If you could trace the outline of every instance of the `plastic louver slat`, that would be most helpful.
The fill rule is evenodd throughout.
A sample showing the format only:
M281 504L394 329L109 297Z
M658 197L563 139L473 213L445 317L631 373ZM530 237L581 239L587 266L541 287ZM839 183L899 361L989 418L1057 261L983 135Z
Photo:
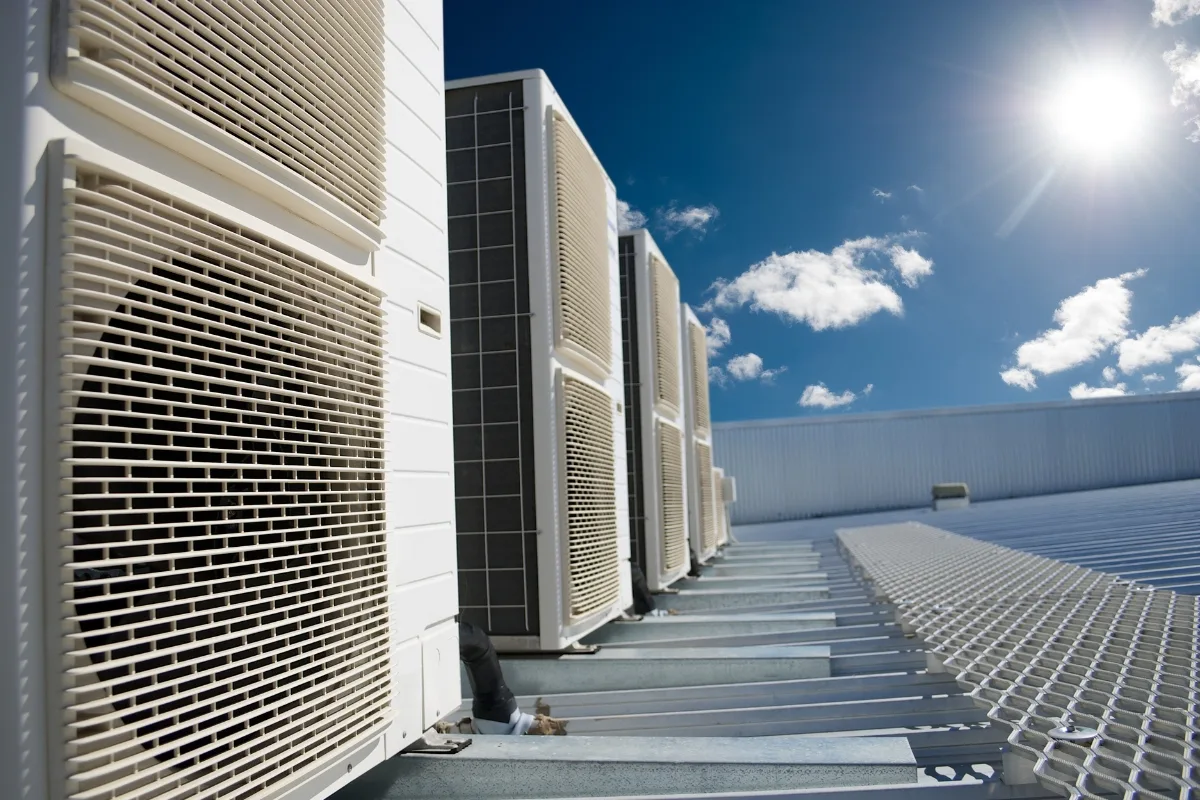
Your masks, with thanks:
M705 332L699 325L689 322L688 329L692 368L692 382L694 425L697 433L707 433L711 428L709 400L707 350Z
M620 563L616 504L612 401L603 391L575 378L563 377L563 394L569 594L570 617L580 618L609 606L618 599Z
M661 558L665 571L673 571L682 565L686 559L685 518L683 483L683 432L674 427L660 422L657 432L660 470L661 507L660 525L662 554Z
M656 401L664 405L671 411L677 413L679 408L680 394L679 372L680 368L679 299L678 279L670 269L657 258L651 256L651 271L652 295L654 306L655 380L655 391Z
M701 545L704 552L712 550L716 545L716 522L714 506L711 447L705 443L695 442L696 468L699 482L701 513Z
M60 318L60 545L63 724L68 799L145 800L253 798L359 741L386 721L391 695L383 463L383 318L376 290L226 221L111 173L78 163L75 185L64 187Z
M70 13L64 16L81 58L117 73L241 141L318 186L373 223L380 223L384 197L383 183L384 163L383 6L381 0L269 0L234 4L212 0L183 0L171 4L149 0L70 0Z
M607 192L603 171L569 122L556 112L553 117L554 166L553 164L556 263L559 295L558 328L561 339L583 350L607 373L612 363L612 327L610 301L610 268L608 260L607 217Z

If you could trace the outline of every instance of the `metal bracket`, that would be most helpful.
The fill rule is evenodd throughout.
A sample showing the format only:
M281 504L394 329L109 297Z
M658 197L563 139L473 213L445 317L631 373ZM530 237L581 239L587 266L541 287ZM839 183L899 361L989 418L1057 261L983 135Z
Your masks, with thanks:
M428 731L424 736L402 751L407 754L444 755L455 755L471 745L473 740L469 738L457 738L444 736Z
M643 620L643 615L631 614L623 612L620 616L614 619L614 622L637 622Z
M653 594L660 595L675 595L679 594L679 589L672 588L668 587L658 591Z

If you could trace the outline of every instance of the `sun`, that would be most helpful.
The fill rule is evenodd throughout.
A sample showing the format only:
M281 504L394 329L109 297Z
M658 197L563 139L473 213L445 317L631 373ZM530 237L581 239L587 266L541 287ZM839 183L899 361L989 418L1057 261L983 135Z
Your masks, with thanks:
M1132 73L1115 68L1089 68L1080 70L1068 78L1050 101L1047 111L1060 145L1066 153L1098 158L1109 158L1131 150L1139 143L1148 111L1145 93Z

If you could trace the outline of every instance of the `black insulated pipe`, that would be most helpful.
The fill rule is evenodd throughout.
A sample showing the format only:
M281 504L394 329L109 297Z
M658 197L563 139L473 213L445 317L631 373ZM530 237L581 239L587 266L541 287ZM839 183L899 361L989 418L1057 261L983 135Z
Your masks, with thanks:
M514 696L505 683L497 654L488 635L473 623L459 621L460 659L465 665L473 697L472 713L475 718L508 724L518 707Z

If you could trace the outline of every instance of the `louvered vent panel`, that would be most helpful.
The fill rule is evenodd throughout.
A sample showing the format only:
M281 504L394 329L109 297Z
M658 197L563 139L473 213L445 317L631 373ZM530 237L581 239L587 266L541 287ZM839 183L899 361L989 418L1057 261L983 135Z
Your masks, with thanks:
M666 264L651 256L651 277L654 308L654 336L656 364L656 379L655 383L656 401L666 406L673 412L678 412L680 399L680 374L679 293L678 279Z
M618 600L620 565L616 503L612 402L608 395L588 383L569 377L563 377L563 391L567 536L570 617L579 618L605 608Z
M386 720L390 699L382 393L382 320L378 293L230 222L125 179L79 164L75 185L64 187L60 322L60 610L67 796L76 800L253 799L364 737Z
M725 528L725 500L723 490L723 483L719 472L715 469L712 470L712 478L714 493L714 511L716 527L716 542L719 546L727 539L727 532Z
M553 116L555 228L559 297L558 320L559 336L589 354L606 372L612 367L612 327L610 301L610 270L608 258L606 182L602 169L568 121L557 113Z
M711 449L709 445L699 442L695 444L696 466L700 492L701 522L701 545L703 551L708 552L716 546L716 521L713 490Z
M82 59L113 71L255 149L315 184L375 224L382 218L384 161L383 0L258 0L249 4L214 0L167 2L160 0L69 0L70 14L64 15Z
M694 420L696 432L705 433L711 429L709 402L708 371L706 341L705 333L702 327L689 322L688 328L692 368L692 384Z
M661 559L666 571L675 570L683 564L686 557L683 461L683 432L673 426L660 423L657 430L660 471L661 501L660 527L661 531Z

